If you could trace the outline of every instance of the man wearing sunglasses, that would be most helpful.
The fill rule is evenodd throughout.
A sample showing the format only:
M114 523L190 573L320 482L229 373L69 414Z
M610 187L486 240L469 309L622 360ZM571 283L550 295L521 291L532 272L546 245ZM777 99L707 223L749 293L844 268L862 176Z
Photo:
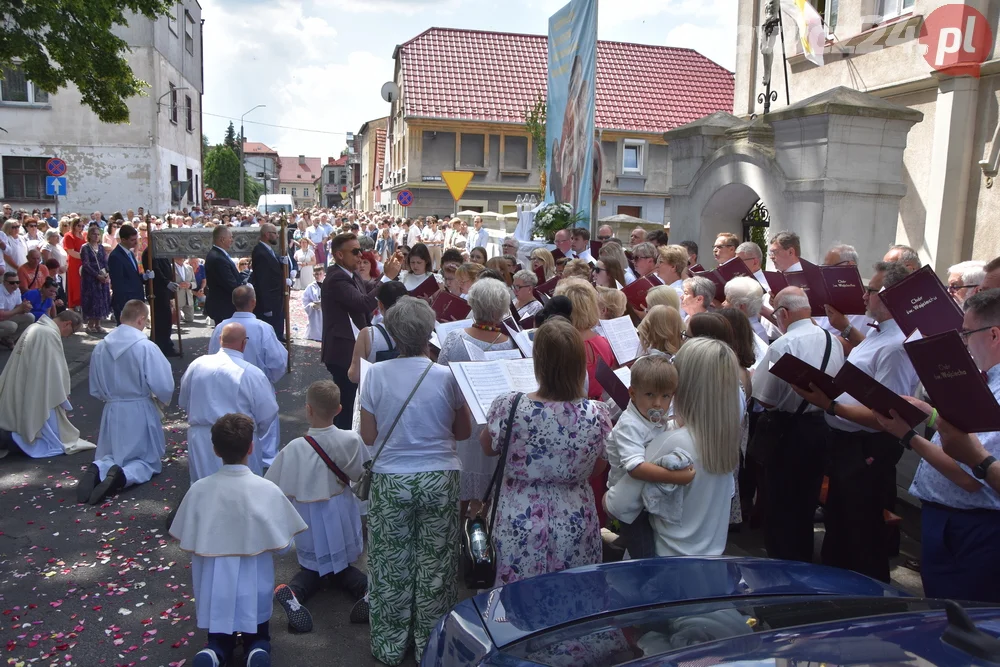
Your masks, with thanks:
M0 343L11 349L17 339L26 328L36 321L31 312L31 304L23 300L19 287L18 273L6 272L3 279L4 283L3 288L0 292Z

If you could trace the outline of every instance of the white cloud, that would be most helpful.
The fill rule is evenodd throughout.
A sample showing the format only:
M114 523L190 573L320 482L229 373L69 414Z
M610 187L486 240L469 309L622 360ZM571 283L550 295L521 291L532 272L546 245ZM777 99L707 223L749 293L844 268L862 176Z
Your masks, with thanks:
M336 9L353 13L385 13L390 12L398 14L411 15L430 10L450 10L459 7L465 0L319 0L320 6L329 6Z

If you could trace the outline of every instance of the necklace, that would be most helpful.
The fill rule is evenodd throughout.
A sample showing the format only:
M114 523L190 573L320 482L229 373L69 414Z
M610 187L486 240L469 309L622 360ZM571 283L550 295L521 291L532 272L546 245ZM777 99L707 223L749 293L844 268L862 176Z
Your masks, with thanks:
M473 328L489 332L501 332L500 326L495 324L487 323L474 322L471 326Z

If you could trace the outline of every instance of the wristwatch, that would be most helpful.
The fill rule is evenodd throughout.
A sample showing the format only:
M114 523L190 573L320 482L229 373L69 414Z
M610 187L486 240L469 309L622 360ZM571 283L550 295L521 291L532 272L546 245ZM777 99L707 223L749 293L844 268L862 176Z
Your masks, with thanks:
M991 465L997 461L996 457L992 456L988 456L980 463L972 468L973 475L980 480L984 480L987 476L988 470Z
M833 400L826 409L825 412L830 415L835 417L837 416L835 410L838 403L837 401Z
M848 339L853 330L852 324L848 323L847 327L840 332L842 337L846 340Z
M917 432L912 429L910 429L901 437L899 441L902 446L907 449L912 449L911 442L913 438L917 436Z

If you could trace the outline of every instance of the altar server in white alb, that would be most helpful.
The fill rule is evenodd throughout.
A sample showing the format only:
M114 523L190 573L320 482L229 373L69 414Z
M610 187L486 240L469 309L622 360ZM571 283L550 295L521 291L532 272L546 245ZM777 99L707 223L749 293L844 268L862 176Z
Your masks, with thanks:
M217 471L222 467L222 461L213 451L210 432L213 424L225 414L234 413L246 414L252 418L256 426L255 448L250 456L248 467L259 476L277 453L278 407L272 385L262 371L245 360L242 353L247 343L246 331L242 324L231 323L223 329L221 340L222 349L218 353L202 356L193 362L182 377L178 404L188 415L188 457L192 483ZM273 442L273 452L269 455L261 450Z
M160 349L144 335L149 315L148 305L139 299L126 302L120 316L120 325L98 343L91 356L89 376L91 395L105 402L94 463L89 466L78 486L78 503L95 504L128 486L145 483L161 471L165 442L160 410L155 401L170 404L175 385L170 364Z
M325 278L325 272L323 266L316 266L313 270L315 281L305 288L302 298L302 303L308 317L307 340L322 341L323 327L323 317L321 303L322 284Z
M191 565L198 627L208 631L207 646L194 657L192 667L218 667L231 664L238 633L242 633L243 650L247 667L270 667L270 622L274 581L273 553L283 553L290 549L294 536L308 528L293 506L273 483L254 474L247 465L252 454L255 422L244 414L225 414L210 428L213 451L223 464L218 471L194 483L182 501L169 533L180 542L181 549L192 554Z
M248 341L243 354L245 360L263 371L272 384L277 383L285 374L287 370L288 353L285 347L278 339L272 326L256 317L253 312L256 305L256 294L252 285L243 285L234 289L232 299L236 311L231 318L224 320L215 326L208 348L208 354L216 354L221 348L221 337L223 329L227 324L238 323L246 329Z
M67 415L73 409L69 400L71 381L61 338L70 336L82 327L82 318L78 313L68 310L51 319L46 314L25 329L0 375L0 426L6 433L1 434L4 446L16 446L31 458L44 458L94 449L95 445L80 438L80 432L70 422Z
M351 564L359 558L364 548L360 504L349 485L361 479L368 451L358 433L339 429L332 424L341 409L339 388L330 379L313 383L306 392L306 412L310 427L306 435L292 441L277 455L265 478L275 483L290 500L310 528L295 537L296 552L301 568L288 585L279 585L275 590L275 599L285 611L292 632L309 632L312 628L311 614L302 604L320 589L321 578L328 576L336 587L346 590L357 601L350 617L353 622L367 622L368 606L363 600L367 590L367 576Z

